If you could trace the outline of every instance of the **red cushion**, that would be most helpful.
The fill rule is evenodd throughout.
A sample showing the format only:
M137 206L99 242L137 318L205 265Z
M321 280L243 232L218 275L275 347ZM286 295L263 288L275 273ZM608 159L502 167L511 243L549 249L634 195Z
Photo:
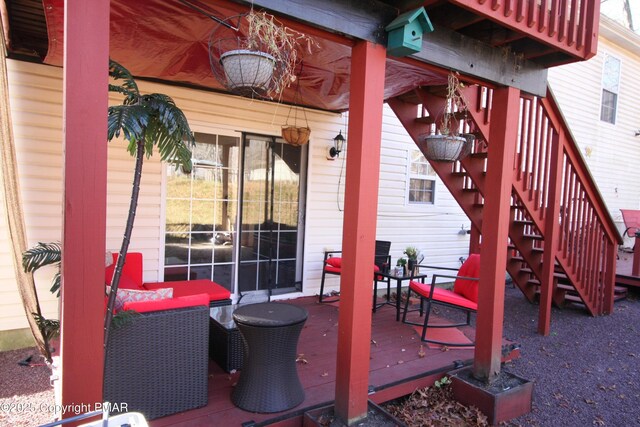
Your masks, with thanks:
M144 288L150 290L161 288L172 287L174 298L184 296L205 293L209 295L209 299L213 301L229 299L231 295L230 291L222 286L210 280L204 279L200 279L200 280L167 282L147 283L144 284Z
M341 268L332 266L327 264L324 269L326 272L340 274L341 272Z
M340 257L331 257L326 260L326 264L329 266L331 266L340 269L342 264L342 258Z
M468 308L473 310L477 310L477 303L470 300L452 291L437 287L435 287L433 295L433 300L451 304L462 307ZM411 290L428 299L431 286L430 284L422 283L411 280L410 285Z
M119 287L130 289L142 289L143 279L143 263L142 254L137 252L128 252L125 259L125 262L121 276ZM116 264L118 253L113 253L113 263L105 269L105 283L109 285L112 279ZM123 287L123 278L126 274L129 278L128 282Z
M341 274L342 258L340 257L331 257L326 260L325 268L324 268L326 272ZM374 263L374 272L379 272L380 268L376 265Z
M453 291L476 303L478 300L478 280L455 279ZM471 254L460 268L457 274L459 276L478 278L480 271L480 254Z
M128 302L124 304L124 310L133 310L140 313L164 310L181 308L201 305L208 306L209 304L209 298L207 294L195 294L193 295L161 300L151 301Z

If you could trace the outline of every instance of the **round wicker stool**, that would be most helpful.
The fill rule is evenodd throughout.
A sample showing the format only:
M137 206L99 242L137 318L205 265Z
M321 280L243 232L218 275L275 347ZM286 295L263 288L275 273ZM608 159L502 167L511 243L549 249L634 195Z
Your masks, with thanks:
M243 338L246 359L243 364L239 380L232 394L232 400L235 405L247 411L263 413L279 412L298 406L304 399L304 391L297 374L296 353L299 335L307 318L307 311L303 308L290 304L269 302L247 305L239 308L234 312L233 317Z

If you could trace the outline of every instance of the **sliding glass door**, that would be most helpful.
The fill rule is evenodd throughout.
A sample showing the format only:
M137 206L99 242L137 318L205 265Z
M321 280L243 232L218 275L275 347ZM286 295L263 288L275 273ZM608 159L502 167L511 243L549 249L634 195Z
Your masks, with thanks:
M301 288L303 227L304 197L306 162L306 147L298 147L286 144L279 138L245 134L243 138L243 166L240 208L241 213L238 276L239 291L243 294L254 291L273 293L289 292Z
M241 137L196 133L196 146L193 152L193 167L191 171L177 170L171 165L167 165L164 278L168 281L206 279L213 280L239 295L283 293L301 289L302 275L302 260L307 148L285 144L280 138L246 134Z

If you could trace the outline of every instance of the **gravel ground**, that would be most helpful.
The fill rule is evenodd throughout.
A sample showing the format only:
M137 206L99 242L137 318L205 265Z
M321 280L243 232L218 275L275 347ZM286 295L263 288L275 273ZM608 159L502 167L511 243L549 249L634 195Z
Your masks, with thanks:
M532 412L510 422L509 426L543 427L572 426L610 426L623 427L640 425L640 292L634 290L627 299L616 303L614 315L593 318L580 308L553 309L551 333L547 338L536 334L538 306L529 304L518 290L506 287L504 336L521 344L521 358L505 366L505 370L534 381L534 399ZM52 421L53 391L49 384L50 371L34 348L0 353L0 426L35 426ZM32 366L19 366L18 362L33 354Z
M534 381L534 399L532 412L511 422L516 426L640 426L640 300L638 291L633 289L627 299L615 303L613 316L590 317L584 309L576 308L553 309L550 335L546 337L536 334L538 310L538 305L531 305L524 299L519 291L508 286L506 291L504 337L521 343L521 358L507 365L506 370Z
M54 400L53 389L50 385L49 379L51 371L35 347L0 353L0 426L35 426L54 421L53 408ZM32 356L28 367L17 364L27 358Z

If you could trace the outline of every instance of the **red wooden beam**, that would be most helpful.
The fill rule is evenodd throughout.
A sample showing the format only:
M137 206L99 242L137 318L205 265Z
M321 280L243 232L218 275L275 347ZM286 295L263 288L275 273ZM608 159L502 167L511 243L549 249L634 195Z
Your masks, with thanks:
M491 145L488 152L486 182L485 186L492 190L485 193L485 206L483 211L480 280L479 285L482 290L479 295L476 328L476 343L473 372L476 377L485 380L492 380L500 371L504 306L505 273L507 258L506 248L510 218L510 205L515 148L517 140L520 99L520 91L510 87L494 90L490 135Z
M341 296L338 332L335 409L337 416L349 425L367 415L367 408L371 327L372 273L376 231L378 191L386 51L384 46L363 41L356 43L352 51L350 89L349 123L343 234L343 268L341 276Z
M106 214L107 129L109 21L110 0L67 0L65 4L63 121L64 137L64 181L62 281L61 306L61 356L62 370L61 389L63 406L86 404L89 413L96 402L102 402L103 356L104 268ZM63 417L74 415L69 410Z

